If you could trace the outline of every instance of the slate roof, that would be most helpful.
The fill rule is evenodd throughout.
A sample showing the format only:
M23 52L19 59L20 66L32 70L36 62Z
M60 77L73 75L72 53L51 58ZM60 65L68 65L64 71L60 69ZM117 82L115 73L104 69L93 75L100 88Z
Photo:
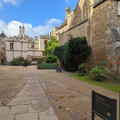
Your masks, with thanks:
M96 1L93 5L93 9L94 8L101 4L101 3L105 1L106 0L100 0Z
M0 38L8 37L4 34L3 30L1 34L0 33Z
M63 28L66 24L67 26L67 20L66 20L62 23L63 24L59 26L59 29Z

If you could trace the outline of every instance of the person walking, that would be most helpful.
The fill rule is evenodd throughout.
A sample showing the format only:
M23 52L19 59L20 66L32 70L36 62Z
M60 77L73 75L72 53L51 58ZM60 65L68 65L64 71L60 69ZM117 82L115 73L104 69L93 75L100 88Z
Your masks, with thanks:
M23 68L23 72L24 70L25 67L27 72L27 65L24 61Z
M62 72L62 70L59 64L57 64L56 71L57 72Z

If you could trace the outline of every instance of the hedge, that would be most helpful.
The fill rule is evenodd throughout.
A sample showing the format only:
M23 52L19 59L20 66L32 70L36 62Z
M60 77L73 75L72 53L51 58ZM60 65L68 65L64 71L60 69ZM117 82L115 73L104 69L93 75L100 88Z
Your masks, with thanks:
M65 44L61 46L55 48L54 54L59 58L57 59L60 59L65 69L65 70L73 72L78 70L78 65L79 65L84 62L85 62L88 57L90 54L91 49L88 45L87 41L85 37L78 37L76 38L72 38Z

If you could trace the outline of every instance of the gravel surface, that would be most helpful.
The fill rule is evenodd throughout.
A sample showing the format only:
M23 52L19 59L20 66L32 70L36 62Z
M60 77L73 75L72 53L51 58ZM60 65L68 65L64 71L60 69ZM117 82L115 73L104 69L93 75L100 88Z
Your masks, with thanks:
M0 66L0 106L4 106L8 103L15 98L15 97L25 85L26 81L26 78L32 76L30 77L36 78L36 75L38 79L39 77L39 81L43 89L55 111L59 119L60 120L91 120L91 92L93 89L98 92L109 97L118 99L118 93L113 92L103 88L94 86L76 79L71 77L71 73L64 72L62 73L56 73L56 71L54 70L37 70L35 66L28 67L28 70L24 72L22 67L2 66ZM97 116L96 119L96 120L100 120Z

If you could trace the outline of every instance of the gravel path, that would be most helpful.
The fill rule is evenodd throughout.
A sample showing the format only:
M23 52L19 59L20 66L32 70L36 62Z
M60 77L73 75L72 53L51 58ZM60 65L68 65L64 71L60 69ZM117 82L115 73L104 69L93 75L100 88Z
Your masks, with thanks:
M118 101L119 96L118 93L113 92L103 88L89 84L85 82L81 81L71 77L71 73L64 72L62 73L56 73L55 70L46 70L46 75L41 75L40 80L40 82L47 95L49 100L53 106L59 118L59 120L91 120L91 94L92 90L94 90L104 95L112 98L116 98ZM96 120L101 120L100 118L96 117Z
M7 101L5 105L0 106L0 120L54 120L91 120L91 93L93 89L97 92L109 97L118 99L118 93L113 92L106 89L89 84L71 77L71 73L64 72L62 73L58 73L57 74L55 70L36 70L36 66L34 66L28 67L28 71L23 71L23 67L14 67L0 66L0 101L5 100L9 98L13 98ZM96 120L100 120L100 118L96 117Z

